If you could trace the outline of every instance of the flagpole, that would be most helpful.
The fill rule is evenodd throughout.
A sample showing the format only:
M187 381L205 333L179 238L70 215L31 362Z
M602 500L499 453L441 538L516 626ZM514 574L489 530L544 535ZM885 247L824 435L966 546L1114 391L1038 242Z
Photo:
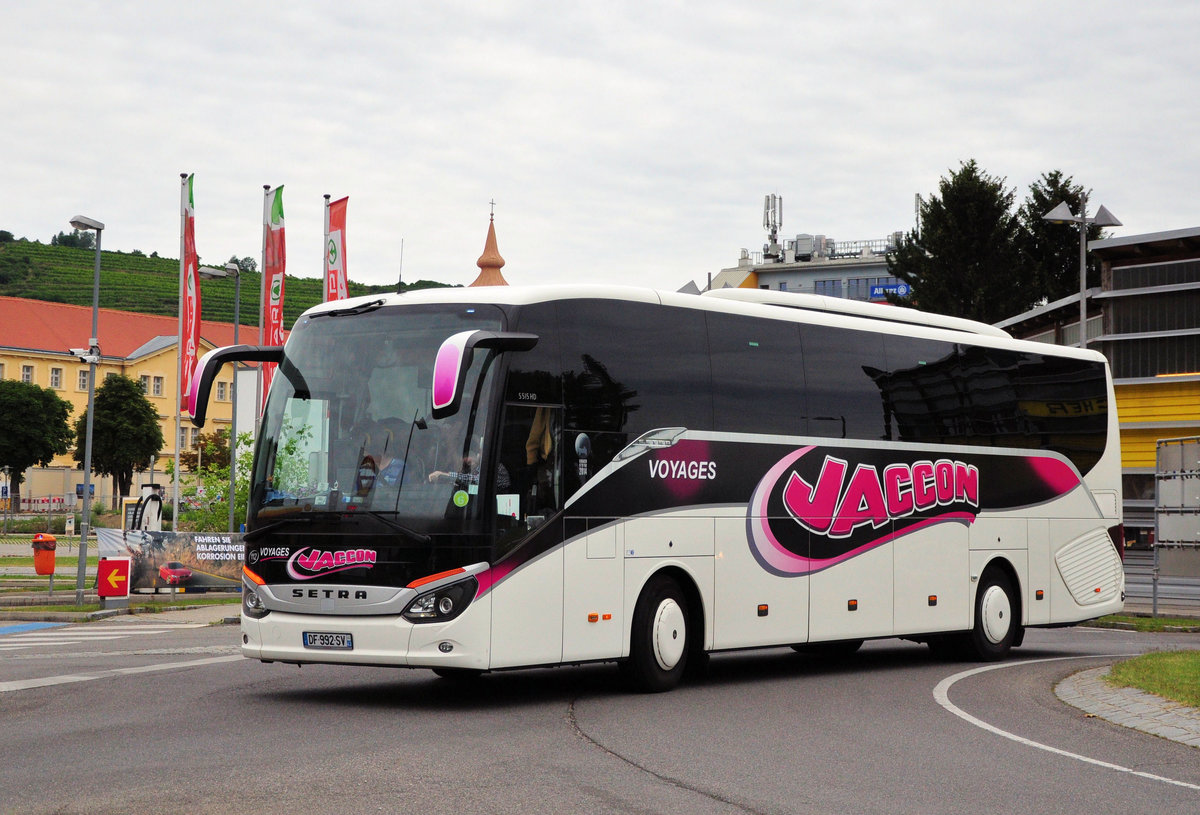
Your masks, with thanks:
M324 241L323 245L325 257L323 261L324 277L324 285L323 302L328 302L330 299L330 266L328 258L328 249L330 237L330 204L331 194L324 194Z
M180 227L180 261L178 304L177 375L175 391L174 446L174 464L172 498L172 532L178 532L179 518L179 480L180 458L180 424L183 354L184 284L186 257L185 245L187 193L188 173L180 173L181 182Z
M269 210L268 197L270 193L270 184L264 184L262 241L260 254L261 260L260 271L261 275L258 343L261 347L264 343L264 327L266 310L268 305L268 284L266 249L267 245L267 234L269 227ZM263 400L263 363L259 362L257 368L256 393L256 417L261 421Z

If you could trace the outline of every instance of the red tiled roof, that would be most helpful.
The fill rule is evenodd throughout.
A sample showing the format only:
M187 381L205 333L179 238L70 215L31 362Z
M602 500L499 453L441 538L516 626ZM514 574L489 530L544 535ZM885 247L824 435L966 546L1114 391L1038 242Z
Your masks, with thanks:
M92 310L90 306L79 306L6 296L0 296L0 348L67 353L69 348L86 347L91 336ZM124 358L157 336L177 337L179 329L178 317L153 315L100 308L98 320L98 338L103 356ZM201 338L216 346L233 345L234 324L202 320ZM239 329L239 341L246 344L257 344L258 328L244 325Z

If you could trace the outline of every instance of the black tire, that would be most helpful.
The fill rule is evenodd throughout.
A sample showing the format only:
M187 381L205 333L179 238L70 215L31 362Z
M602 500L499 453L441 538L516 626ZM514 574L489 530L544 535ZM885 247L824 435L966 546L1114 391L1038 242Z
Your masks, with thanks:
M1010 651L1020 626L1015 592L1009 577L1001 571L994 570L986 573L981 581L976 597L974 626L961 640L964 656L983 661L995 661L1004 658Z
M860 649L864 641L860 639L831 642L825 642L798 644L790 646L797 652L837 659L850 657Z
M675 581L662 574L651 579L642 592L636 605L632 621L630 655L622 665L623 672L634 689L643 692L663 692L671 689L679 683L687 668L689 644L688 605L683 592Z

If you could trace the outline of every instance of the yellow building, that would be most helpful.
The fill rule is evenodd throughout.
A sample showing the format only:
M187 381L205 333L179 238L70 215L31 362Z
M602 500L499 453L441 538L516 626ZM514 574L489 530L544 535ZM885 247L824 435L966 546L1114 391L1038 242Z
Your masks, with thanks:
M1154 523L1156 445L1158 440L1200 435L1200 227L1088 242L1089 251L1102 262L1102 286L1087 292L1087 343L1107 356L1113 373L1121 433L1125 524L1128 538L1146 544ZM1079 340L1079 298L1076 294L997 324L1017 337L1073 345Z
M92 309L88 307L0 296L0 378L19 380L50 389L73 406L69 420L71 427L87 410L89 367L70 353L70 348L87 348L92 329ZM178 319L172 317L99 309L98 336L101 358L95 370L98 384L108 375L121 374L141 383L147 398L158 414L165 445L154 463L143 473L135 473L133 492L139 495L141 484L166 483L166 463L175 456L178 361L177 355ZM83 473L70 453L56 458L48 467L27 469L20 493L26 508L71 508L82 491ZM210 423L203 432L229 428L233 411L233 366L225 366L215 385L208 412ZM234 324L203 321L200 355L215 346L233 344ZM110 508L116 504L111 477L93 477L95 496ZM202 430L193 427L183 413L178 424L182 450L190 448ZM254 402L253 389L248 393L239 393L244 408ZM239 411L239 432L251 429L250 423L241 424L243 411Z

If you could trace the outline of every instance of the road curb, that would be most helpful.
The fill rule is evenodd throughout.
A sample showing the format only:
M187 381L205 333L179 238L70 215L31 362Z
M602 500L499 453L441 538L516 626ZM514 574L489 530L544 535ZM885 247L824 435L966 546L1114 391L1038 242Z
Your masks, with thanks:
M1200 749L1200 710L1136 689L1109 685L1103 678L1109 673L1109 667L1099 667L1081 671L1066 678L1055 687L1055 694L1063 702L1087 713L1110 722L1195 747Z

